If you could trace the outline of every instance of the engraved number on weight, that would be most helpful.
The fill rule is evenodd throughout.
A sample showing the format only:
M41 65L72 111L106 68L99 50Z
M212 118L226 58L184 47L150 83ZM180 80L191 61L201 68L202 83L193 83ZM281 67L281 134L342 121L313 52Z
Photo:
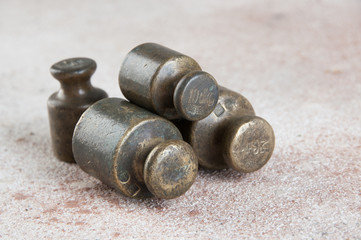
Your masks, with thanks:
M188 100L188 104L194 104L205 105L209 106L213 105L214 99L212 96L214 94L207 89L205 89L201 91L197 89L191 89L190 91L190 95Z
M254 141L250 143L248 143L246 148L242 149L242 152L255 155L262 154L269 151L269 147L268 145L269 141Z

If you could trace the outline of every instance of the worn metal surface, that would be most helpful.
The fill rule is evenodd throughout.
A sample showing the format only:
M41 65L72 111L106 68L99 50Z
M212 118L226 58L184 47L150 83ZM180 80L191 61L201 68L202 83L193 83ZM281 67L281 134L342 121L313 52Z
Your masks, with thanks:
M187 121L181 121L175 122L182 133L185 140L191 144L199 158L199 164L210 169L220 169L230 167L241 172L253 172L265 165L272 155L275 143L275 139L273 129L266 120L256 116L254 111L251 105L247 99L241 95L225 88L219 87L219 100L215 109L209 116L202 120L193 122Z
M180 132L171 122L122 99L116 98L108 98L99 101L86 110L80 119L75 129L73 139L73 148L75 160L84 171L120 191L129 197L144 198L154 196L161 198L175 198L186 192L194 182L198 169L198 160L190 145L183 141Z
M129 100L134 103L158 114L168 119L178 119L182 118L192 121L202 119L207 116L213 111L218 99L218 89L216 81L210 74L203 72L197 62L193 59L178 52L154 43L146 43L136 47L129 52L122 64L119 76L119 85L124 96Z
M51 66L50 71L53 76L60 82L61 88L50 96L47 103L52 143L55 156L61 161L70 162L74 162L74 158L72 152L72 137L74 128L80 116L90 105L99 100L107 97L106 92L98 88L94 88L91 84L90 79L96 68L96 63L92 59L86 58L71 58L58 62Z

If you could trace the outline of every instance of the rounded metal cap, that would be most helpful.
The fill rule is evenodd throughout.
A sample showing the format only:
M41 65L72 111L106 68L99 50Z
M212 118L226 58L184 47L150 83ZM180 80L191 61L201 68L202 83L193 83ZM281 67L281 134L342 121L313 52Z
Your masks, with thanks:
M231 123L225 134L225 140L224 157L227 165L239 172L252 172L257 170L264 166L270 158L273 152L275 144L275 138L273 130L269 123L265 120L256 116L245 116Z
M58 62L52 65L50 69L50 73L57 79L61 80L69 78L80 77L83 75L84 77L88 76L90 77L95 71L97 66L95 61L89 58L70 58Z
M169 199L178 197L185 193L191 186L194 182L198 171L198 160L191 146L182 140L170 140L159 144L151 151L146 159L144 167L144 181L149 191L155 196L159 198Z
M216 80L209 74L205 72L201 71L196 71L187 74L179 81L177 85L174 93L173 100L175 107L178 113L185 119L192 121L200 120L208 116L214 109L218 100L218 88Z

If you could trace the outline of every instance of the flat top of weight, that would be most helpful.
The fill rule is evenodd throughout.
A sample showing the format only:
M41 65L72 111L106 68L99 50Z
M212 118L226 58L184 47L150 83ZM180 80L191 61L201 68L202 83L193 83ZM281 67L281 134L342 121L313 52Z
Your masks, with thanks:
M86 69L92 68L96 68L96 64L94 60L88 58L84 58L81 57L77 58L71 58L60 61L51 66L51 72L74 73L85 70Z
M175 107L182 117L188 120L193 121L200 120L206 117L213 111L218 100L218 88L216 80L209 74L205 72L201 71L192 72L184 76L179 82L176 87L173 100Z
M196 177L198 169L198 163L197 158L191 146L183 141L179 140L170 140L157 145L150 153L145 161L144 172L144 179L148 188L156 197L160 198L169 199L178 197L185 193L192 185Z
M244 116L234 125L232 134L229 138L229 143L226 139L226 144L229 145L227 150L230 158L228 163L237 171L246 172L252 172L259 169L265 165L272 155L275 143L275 138L273 130L267 121L259 117L253 116Z

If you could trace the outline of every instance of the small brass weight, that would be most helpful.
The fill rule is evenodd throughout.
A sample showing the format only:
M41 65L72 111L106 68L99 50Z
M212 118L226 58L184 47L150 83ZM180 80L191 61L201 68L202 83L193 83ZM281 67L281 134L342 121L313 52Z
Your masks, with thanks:
M74 158L72 152L72 137L74 128L81 115L90 105L99 100L107 97L106 92L91 85L90 79L95 71L97 66L94 60L87 58L73 58L60 61L51 66L50 71L53 76L60 82L61 89L50 96L47 102L51 135L54 154L56 155L59 160L67 162L74 162Z
M215 79L208 73L203 71L195 60L185 55L155 43L145 43L136 47L127 54L121 66L118 79L119 86L123 94L129 101L119 98L108 98L104 91L91 86L90 79L96 68L95 61L85 58L76 58L60 61L51 67L51 74L61 82L61 89L48 98L48 108L52 140L55 154L61 161L76 162L82 170L129 197L136 198L154 197L168 199L179 197L187 191L195 181L199 165L212 169L232 168L237 171L247 173L255 171L264 166L271 157L275 144L275 138L273 130L269 123L261 117L256 116L253 107L244 96L218 85Z

